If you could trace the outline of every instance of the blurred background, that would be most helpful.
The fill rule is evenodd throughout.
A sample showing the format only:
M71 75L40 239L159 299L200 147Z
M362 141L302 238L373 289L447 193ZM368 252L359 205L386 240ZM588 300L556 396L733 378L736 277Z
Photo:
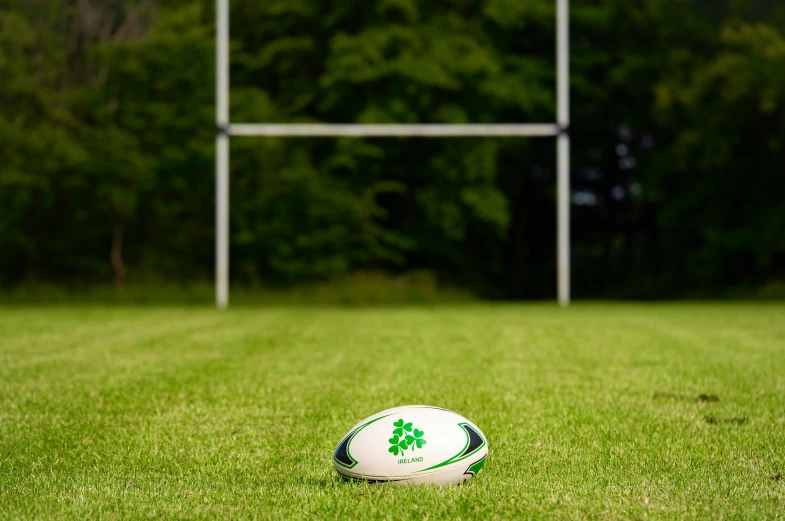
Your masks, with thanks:
M577 298L785 297L785 3L773 0L572 0L571 19L573 295ZM214 0L0 0L0 292L7 294L104 289L107 295L162 288L202 287L209 303L214 265L215 60ZM310 139L234 138L231 146L231 284L245 289L367 284L382 294L388 286L412 285L494 299L538 299L555 297L555 141L551 139ZM232 62L231 120L235 122L484 123L555 121L555 5L549 0L231 0Z

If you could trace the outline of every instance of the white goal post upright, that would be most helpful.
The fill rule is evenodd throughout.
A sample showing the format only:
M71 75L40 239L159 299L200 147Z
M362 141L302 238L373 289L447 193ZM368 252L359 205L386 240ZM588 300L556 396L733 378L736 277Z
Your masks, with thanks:
M216 302L218 308L227 308L229 298L229 136L328 137L419 137L423 138L474 137L557 137L557 281L558 301L563 307L570 303L570 147L569 128L570 122L569 99L569 0L556 0L557 16L556 52L557 56L557 123L533 124L231 124L229 116L230 63L229 52L229 0L216 0L216 120L218 131L216 142Z
M216 142L216 249L215 255L216 303L219 308L228 307L229 287L229 128L230 123L229 114L230 67L229 47L230 41L229 0L217 0L216 7L216 120L218 131Z
M557 137L557 283L558 301L563 306L567 306L570 301L570 276L571 272L570 259L570 139L569 135L570 123L569 58L569 0L557 0L557 6L557 121L559 129Z

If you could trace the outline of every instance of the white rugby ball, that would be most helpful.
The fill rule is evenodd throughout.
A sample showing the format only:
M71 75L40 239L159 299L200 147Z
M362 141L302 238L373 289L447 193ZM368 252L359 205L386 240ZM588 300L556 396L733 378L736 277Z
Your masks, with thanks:
M385 410L360 421L341 440L334 453L333 464L338 473L348 478L372 482L391 482L397 484L458 484L471 478L484 466L488 452L488 444L484 435L477 426L457 413L441 408L422 405L412 405Z

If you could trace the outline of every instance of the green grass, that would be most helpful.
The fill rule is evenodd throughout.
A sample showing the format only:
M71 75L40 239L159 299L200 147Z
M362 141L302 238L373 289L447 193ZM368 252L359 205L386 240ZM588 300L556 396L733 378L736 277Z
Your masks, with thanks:
M0 308L0 518L50 518L501 519L782 519L785 515L785 304L764 304L582 304L563 311L551 305L461 305L396 309L234 309L224 313L202 308ZM489 439L490 459L478 477L461 487L396 487L342 482L331 467L331 452L345 431L359 419L388 407L416 403L433 404L461 412L481 427Z

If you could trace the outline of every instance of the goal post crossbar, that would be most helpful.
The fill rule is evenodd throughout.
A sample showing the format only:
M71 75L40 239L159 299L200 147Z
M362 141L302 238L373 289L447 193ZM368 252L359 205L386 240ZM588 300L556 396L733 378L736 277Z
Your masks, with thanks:
M362 138L379 137L429 137L436 138L459 137L552 137L558 135L561 130L557 124L231 124L227 129L227 133L231 136L303 137L358 137Z
M322 124L300 123L258 124L253 123L231 124L229 116L230 67L229 48L229 0L216 0L216 122L218 130L216 141L216 226L215 248L216 305L220 308L227 308L229 298L229 136L293 137L425 138L478 137L557 137L557 143L557 298L562 307L568 305L570 301L570 146L569 128L570 122L569 99L569 0L556 0L557 123L471 124L350 124L330 123Z

